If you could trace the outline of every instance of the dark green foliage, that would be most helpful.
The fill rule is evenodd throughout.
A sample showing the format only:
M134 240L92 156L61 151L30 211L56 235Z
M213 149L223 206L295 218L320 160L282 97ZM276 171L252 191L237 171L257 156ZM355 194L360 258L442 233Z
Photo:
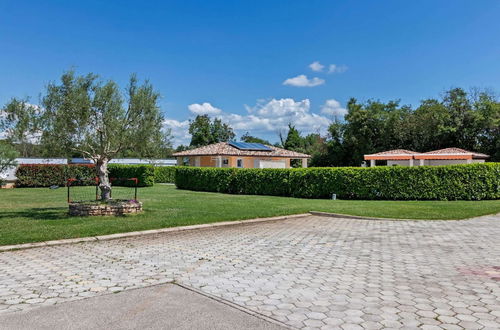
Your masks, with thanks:
M20 165L16 172L17 182L17 186L22 187L48 187L53 185L64 186L66 185L68 179L73 178L78 180L91 181L95 176L95 165L37 165Z
M135 186L135 182L127 179L136 178L138 179L138 186L141 187L150 186L154 185L155 179L155 170L153 166L149 165L131 165L113 164L108 165L109 176L112 181L112 185L123 186Z
M157 183L174 183L175 181L175 172L177 167L175 166L158 166L154 168L154 182Z
M334 192L341 199L423 200L467 200L500 199L500 163L414 167L340 168L275 169L198 168L190 167L179 167L176 171L176 184L178 188L183 189L229 193L286 196L309 198L330 198Z
M450 147L456 147L487 154L491 156L490 161L496 162L500 161L500 100L497 95L487 91L473 90L469 93L459 88L454 88L445 92L440 99L424 99L418 107L413 107L402 105L397 101L384 102L373 100L361 103L352 98L347 105L348 112L343 121L337 121L331 124L328 135L326 156L318 161L312 159L311 166L359 166L363 160L363 155L394 149L406 149L423 152Z
M259 143L267 145L271 145L271 143L267 140L258 137L252 136L248 133L250 132L246 132L241 138L240 140L243 142L252 143Z
M35 165L20 165L17 170L16 175L18 179L17 186L22 187L48 187L54 185L65 186L69 178L80 180L74 184L95 185L95 165ZM155 182L174 182L174 175L175 167L155 167L151 165L132 165L110 164L108 168L109 172L109 176L112 180L112 185L119 186L135 186L134 180L125 180L132 178L138 178L138 187L152 186ZM158 175L158 181L155 179Z
M221 119L216 118L212 121L209 116L205 114L206 115L197 115L195 119L190 121L189 132L192 136L190 147L199 147L215 143L221 142L225 142L233 140L235 136L233 129L226 123L222 123Z

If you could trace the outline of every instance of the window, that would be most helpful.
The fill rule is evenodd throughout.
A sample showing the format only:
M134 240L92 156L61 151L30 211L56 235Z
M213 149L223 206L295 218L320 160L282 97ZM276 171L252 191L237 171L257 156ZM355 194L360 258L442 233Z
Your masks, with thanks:
M243 168L243 160L241 159L237 159L237 167L239 168Z

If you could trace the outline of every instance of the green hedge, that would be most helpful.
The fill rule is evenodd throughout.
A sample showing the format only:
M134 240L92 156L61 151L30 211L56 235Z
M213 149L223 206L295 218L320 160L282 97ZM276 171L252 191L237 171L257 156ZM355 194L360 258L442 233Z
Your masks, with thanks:
M341 199L374 199L397 200L467 200L500 199L500 163L485 163L480 164L438 166L355 168L351 167L335 168L277 169L198 168L192 167L179 167L176 171L176 184L178 188L185 189L240 194L252 194L286 196L309 198L330 198L334 192Z
M175 181L175 172L177 167L175 166L158 166L154 168L154 182L157 183L174 183Z
M17 187L48 187L54 185L65 186L68 178L75 178L84 181L83 185L88 179L88 184L92 184L91 179L95 178L95 165L49 165L31 164L29 165L20 165L16 171L17 183ZM140 187L151 186L156 182L161 183L173 183L175 175L175 167L155 167L151 165L131 165L111 164L108 166L110 178L138 178ZM112 184L119 186L134 186L135 182L128 180L114 180Z
M95 177L95 169L94 165L50 165L31 164L18 166L16 173L17 181L16 185L20 187L48 187L54 185L65 186L68 178L74 178L82 180L86 180Z
M138 178L138 186L142 187L154 185L155 180L154 176L155 174L154 167L150 165L131 165L113 164L108 165L109 175L110 178ZM118 181L113 181L113 185L124 186L135 186L135 182L128 180L120 180Z

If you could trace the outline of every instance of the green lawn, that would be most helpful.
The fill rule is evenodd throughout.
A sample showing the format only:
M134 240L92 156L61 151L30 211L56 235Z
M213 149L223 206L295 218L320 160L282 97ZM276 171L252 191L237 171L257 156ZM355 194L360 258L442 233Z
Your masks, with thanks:
M139 199L144 202L144 212L139 215L119 217L92 217L84 218L67 216L66 189L51 190L47 188L22 188L0 190L0 245L13 244L67 238L81 237L185 225L303 213L312 210L365 216L414 219L460 219L500 212L500 200L490 201L382 201L318 200L265 196L232 195L178 190L173 186L157 185L150 188L139 188ZM91 197L93 191L87 191Z

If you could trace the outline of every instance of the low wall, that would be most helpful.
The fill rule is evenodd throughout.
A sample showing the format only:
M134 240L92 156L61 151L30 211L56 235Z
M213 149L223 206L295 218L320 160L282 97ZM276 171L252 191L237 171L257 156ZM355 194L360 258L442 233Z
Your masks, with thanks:
M134 201L119 201L121 202L99 203L69 203L69 215L74 216L113 216L138 213L142 211L142 203Z

